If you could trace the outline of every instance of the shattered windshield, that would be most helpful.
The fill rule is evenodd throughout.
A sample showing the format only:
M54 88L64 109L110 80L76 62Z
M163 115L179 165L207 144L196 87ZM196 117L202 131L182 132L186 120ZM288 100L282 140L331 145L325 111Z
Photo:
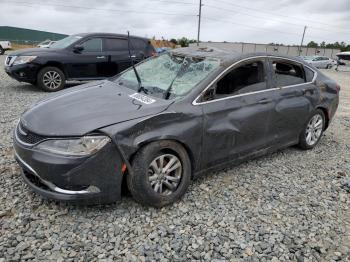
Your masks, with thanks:
M212 72L220 66L220 60L209 58L197 58L174 55L170 53L164 54L146 61L135 66L137 71L140 76L143 88L150 94L160 97L164 96L166 92L170 93L170 98L173 98L185 95ZM137 91L138 87L138 81L132 68L119 75L119 76L116 80L119 85L124 85ZM186 67L184 67L184 61L186 61Z

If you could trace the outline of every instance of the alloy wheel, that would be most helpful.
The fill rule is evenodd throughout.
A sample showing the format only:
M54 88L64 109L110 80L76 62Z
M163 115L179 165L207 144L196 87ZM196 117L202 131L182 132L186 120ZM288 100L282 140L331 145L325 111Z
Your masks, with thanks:
M163 154L154 159L149 166L148 171L148 180L151 186L156 193L164 195L169 195L176 191L180 182L182 175L183 169L182 171L182 166L181 162L178 157L172 154Z
M306 142L309 146L313 146L319 139L322 133L323 125L323 119L321 115L319 114L315 114L310 120L307 126L305 134Z
M43 76L43 82L46 87L50 89L56 89L61 85L62 79L59 73L55 71L47 71Z

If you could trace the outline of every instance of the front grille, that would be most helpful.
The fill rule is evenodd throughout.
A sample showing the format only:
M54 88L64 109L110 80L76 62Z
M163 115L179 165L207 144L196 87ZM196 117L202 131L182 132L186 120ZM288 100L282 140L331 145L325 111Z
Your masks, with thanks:
M16 133L16 135L19 141L27 144L32 144L30 145L36 144L48 138L49 137L42 136L31 132L24 127L23 126L20 122L17 126Z

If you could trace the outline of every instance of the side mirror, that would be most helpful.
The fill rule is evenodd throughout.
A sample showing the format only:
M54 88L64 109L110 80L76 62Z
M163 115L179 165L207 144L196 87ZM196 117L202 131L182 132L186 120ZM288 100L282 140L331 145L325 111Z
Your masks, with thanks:
M76 45L73 47L73 51L77 53L79 53L84 50L84 47L81 45Z

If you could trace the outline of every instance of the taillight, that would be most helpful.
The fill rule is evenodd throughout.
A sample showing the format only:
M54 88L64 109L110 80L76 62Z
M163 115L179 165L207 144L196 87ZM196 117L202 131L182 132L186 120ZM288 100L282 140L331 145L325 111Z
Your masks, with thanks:
M158 55L156 51L151 51L151 56L153 57Z
M336 86L336 90L339 92L341 88L340 85L337 84Z

